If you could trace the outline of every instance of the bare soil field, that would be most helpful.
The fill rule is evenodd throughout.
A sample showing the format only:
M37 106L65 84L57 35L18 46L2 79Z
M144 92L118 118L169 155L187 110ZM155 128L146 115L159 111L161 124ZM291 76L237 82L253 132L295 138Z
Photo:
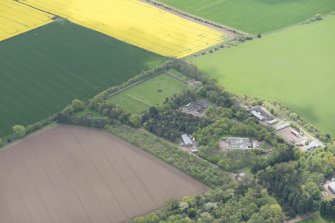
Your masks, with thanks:
M58 126L58 127L45 130L9 146L0 151L0 223L119 223L139 215L147 213L163 206L166 200L172 198L179 198L186 195L194 195L205 191L206 187L197 181L149 154L105 132L92 129L69 126Z
M302 140L300 139L291 133L291 130L295 130L294 129L290 127L286 127L288 128L285 128L277 132L279 136L283 138L286 141L284 142L291 143L296 143Z

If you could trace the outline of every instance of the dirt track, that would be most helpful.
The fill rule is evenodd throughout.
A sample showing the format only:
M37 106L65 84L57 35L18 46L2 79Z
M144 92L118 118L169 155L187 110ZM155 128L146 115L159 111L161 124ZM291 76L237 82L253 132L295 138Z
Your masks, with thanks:
M161 207L167 198L179 198L185 195L201 193L206 189L203 185L160 160L137 148L105 132L91 129L68 126L60 126L29 137L0 151L0 223L118 223Z

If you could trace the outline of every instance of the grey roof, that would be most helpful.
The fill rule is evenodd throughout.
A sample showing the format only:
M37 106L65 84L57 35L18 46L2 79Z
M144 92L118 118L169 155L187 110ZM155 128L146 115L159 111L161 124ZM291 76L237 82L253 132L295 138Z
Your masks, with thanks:
M258 119L262 121L266 119L264 116L263 116L258 112L254 110L252 110L251 113L253 115Z
M191 139L187 134L183 134L181 137L185 145L192 145L193 143Z

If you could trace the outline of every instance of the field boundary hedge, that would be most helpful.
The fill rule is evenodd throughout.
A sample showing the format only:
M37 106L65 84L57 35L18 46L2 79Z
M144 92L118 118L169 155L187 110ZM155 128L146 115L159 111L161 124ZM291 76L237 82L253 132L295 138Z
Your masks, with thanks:
M212 26L218 29L221 29L227 32L235 34L244 35L250 35L250 34L234 28L217 23L214 22L203 18L198 16L196 16L181 10L165 4L158 2L154 0L142 0L147 3L155 6L159 8L163 9L167 11L173 12L180 15L180 16L184 16L195 21L203 24Z

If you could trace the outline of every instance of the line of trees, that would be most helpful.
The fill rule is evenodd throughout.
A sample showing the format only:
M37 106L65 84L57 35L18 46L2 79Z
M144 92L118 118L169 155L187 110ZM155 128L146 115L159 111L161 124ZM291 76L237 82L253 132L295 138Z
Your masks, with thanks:
M159 112L155 107L151 107L142 117L142 124L148 131L173 142L183 134L185 133L192 134L196 131L210 124L210 120L193 116L192 115L179 112L172 110Z
M139 217L131 221L134 223L190 223L194 222L201 223L209 223L218 222L223 223L240 222L253 223L266 222L279 223L283 221L283 217L281 208L275 200L267 194L266 190L254 184L254 188L247 189L244 193L240 193L233 189L225 190L218 188L210 191L204 195L193 197L186 196L180 201L171 200L165 208L145 216Z

